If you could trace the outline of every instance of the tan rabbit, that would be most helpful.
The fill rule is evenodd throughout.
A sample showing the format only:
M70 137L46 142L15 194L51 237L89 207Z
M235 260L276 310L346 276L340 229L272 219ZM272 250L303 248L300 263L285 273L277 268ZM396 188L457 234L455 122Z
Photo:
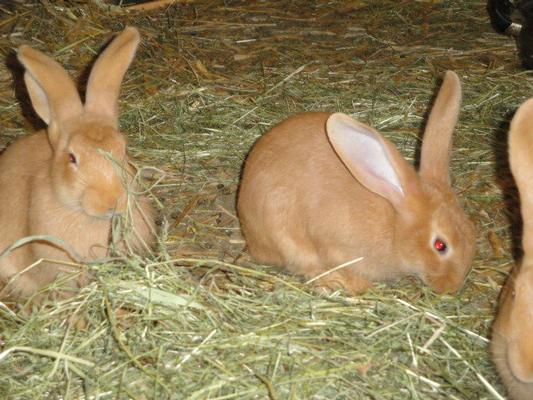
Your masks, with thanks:
M533 99L529 99L519 108L512 120L509 137L509 153L511 170L520 194L521 209L523 224L522 246L524 253L521 263L514 268L513 272L507 281L500 297L500 304L497 317L493 325L491 349L497 369L512 398L516 400L533 399Z
M310 278L320 276L330 269L361 257L362 261L324 275L317 283L331 288L342 287L354 294L364 291L374 282L409 274L417 275L437 292L454 291L461 287L472 262L475 245L473 226L462 210L451 187L448 168L452 142L452 134L458 117L461 95L460 83L456 74L448 70L428 121L423 142L420 169L418 174L390 142L373 129L341 113L304 113L293 116L275 126L257 141L247 158L243 171L238 200L238 212L242 229L250 252L257 261L284 267L293 272Z
M96 60L88 81L85 104L82 104L74 82L59 64L39 51L22 45L16 56L26 69L24 78L31 101L37 113L48 126L47 130L17 140L0 156L0 252L22 238L37 235L50 235L63 241L86 262L106 256L109 247L112 217L116 214L128 215L130 223L129 246L139 252L147 250L154 240L154 212L147 199L137 195L126 153L126 140L118 130L118 97L122 79L133 58L140 39L139 32L130 26L117 36ZM73 261L64 249L45 241L35 241L18 248L0 258L0 282L4 285L0 297L20 299L29 297L54 280L65 266L48 260ZM72 287L83 285L86 279L82 274ZM32 268L26 268L40 259L47 259Z

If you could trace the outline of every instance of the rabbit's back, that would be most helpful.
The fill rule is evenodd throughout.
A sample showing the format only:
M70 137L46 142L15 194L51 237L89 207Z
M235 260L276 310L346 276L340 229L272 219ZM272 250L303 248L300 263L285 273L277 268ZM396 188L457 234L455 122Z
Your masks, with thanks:
M18 139L5 150L0 157L0 205L0 253L18 240L30 235L28 223L28 216L30 209L32 182L43 178L47 172L46 167L47 161L52 155L49 143L45 133L41 132L36 134ZM15 274L31 264L32 256L31 246L22 246L7 254L3 255L0 259L0 281L3 285ZM17 290L24 293L33 293L39 285L35 283L34 277L38 275L36 271L30 271L20 278L21 282Z
M242 228L251 254L259 261L279 266L284 265L293 272L310 276L362 255L368 260L378 256L382 262L387 263L392 235L392 226L386 221L393 218L392 208L386 200L380 198L361 185L350 173L334 151L326 136L326 122L331 113L302 113L289 118L274 127L257 141L246 160L239 193L238 210ZM371 277L376 270L366 271ZM375 247L376 239L381 245Z

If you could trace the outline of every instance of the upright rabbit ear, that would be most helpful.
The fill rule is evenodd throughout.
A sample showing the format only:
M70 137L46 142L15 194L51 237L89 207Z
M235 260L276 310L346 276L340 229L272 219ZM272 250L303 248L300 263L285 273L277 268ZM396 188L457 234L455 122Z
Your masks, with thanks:
M331 115L327 121L326 128L328 136L333 147L345 165L354 177L369 190L385 198L397 209L401 209L407 196L417 190L418 178L413 168L401 155L392 144L373 129L361 123L342 113L336 113Z
M118 100L121 84L125 73L132 61L140 40L140 36L138 30L133 27L128 27L118 34L98 58L94 65L90 74L87 87L85 108L89 111L104 115L110 117L114 122L118 124Z
M18 60L22 63L26 70L24 76L25 83L33 106L40 118L48 125L54 122L57 123L60 121L79 114L83 111L83 107L75 85L70 77L63 67L49 57L39 51L24 45L19 48L17 55Z
M523 104L520 107L513 118L511 123L509 137L509 148L510 166L520 194L521 209L523 224L523 233L522 242L525 257L532 261L533 257L533 99L529 99Z
M453 132L457 122L458 118L461 100L461 85L458 76L452 71L447 71L440 89L426 124L423 140L421 153L420 170L420 175L450 184L449 164L451 153Z

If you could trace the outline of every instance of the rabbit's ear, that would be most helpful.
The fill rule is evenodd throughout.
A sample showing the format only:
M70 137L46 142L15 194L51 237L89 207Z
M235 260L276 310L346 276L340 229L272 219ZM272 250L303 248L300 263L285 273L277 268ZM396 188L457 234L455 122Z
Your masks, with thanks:
M48 125L55 123L61 123L61 121L80 114L84 111L75 84L63 67L49 57L39 51L24 45L19 48L17 55L18 60L22 63L26 70L24 76L25 83L33 106L40 118Z
M117 35L97 59L93 67L88 80L85 105L86 110L107 116L118 125L118 99L120 91L120 87L124 76L133 59L140 40L140 36L138 30L133 27L127 27L118 35Z
M451 153L453 132L455 128L458 118L461 100L461 85L458 76L452 71L447 71L434 104L427 121L422 144L420 167L420 175L437 180L444 183L450 184L449 164Z
M509 137L509 147L510 167L520 194L521 210L523 225L523 234L522 241L525 260L533 261L533 99L529 99L519 107L511 122Z
M326 128L328 136L333 147L345 165L354 177L369 190L385 198L397 209L401 209L407 196L418 190L418 177L412 166L405 160L393 145L376 131L364 124L358 122L343 113L336 113L331 115L327 121Z

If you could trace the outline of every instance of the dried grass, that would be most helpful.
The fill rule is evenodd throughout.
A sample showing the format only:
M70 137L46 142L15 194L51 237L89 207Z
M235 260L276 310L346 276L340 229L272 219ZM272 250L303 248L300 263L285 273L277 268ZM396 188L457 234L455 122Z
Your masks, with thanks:
M499 288L516 256L518 224L514 187L506 162L506 132L510 115L522 101L533 93L531 73L519 69L513 41L492 32L481 0L307 1L244 2L184 1L151 12L126 12L119 3L46 1L35 2L11 1L0 4L0 54L7 64L0 66L0 119L3 145L26 133L37 121L27 102L12 51L26 42L52 55L73 72L89 64L110 34L128 24L140 27L144 41L123 85L121 126L130 139L130 151L139 164L155 166L166 174L154 191L162 207L160 243L151 259L129 257L91 266L96 279L75 298L50 304L29 315L0 303L0 393L2 398L17 399L166 399L332 399L495 399L504 393L488 356L487 339ZM268 127L291 113L306 110L336 110L346 112L380 129L396 143L406 157L414 158L423 122L443 70L455 69L463 82L464 102L455 140L452 169L456 186L477 226L479 252L465 288L455 296L436 296L416 281L407 279L392 286L379 286L359 298L349 298L342 293L316 294L297 278L280 271L253 264L244 252L234 205L240 167L248 148Z

